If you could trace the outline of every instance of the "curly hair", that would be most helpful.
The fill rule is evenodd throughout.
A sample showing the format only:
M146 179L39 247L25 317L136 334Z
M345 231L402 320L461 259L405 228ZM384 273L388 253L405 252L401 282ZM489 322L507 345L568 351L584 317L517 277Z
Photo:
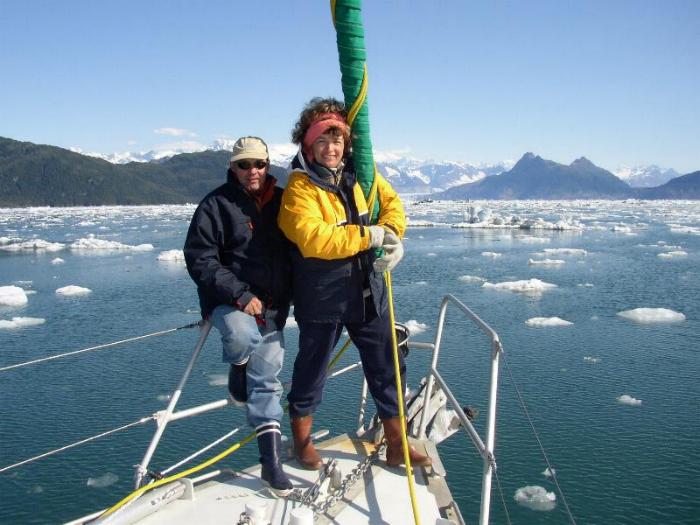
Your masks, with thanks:
M292 142L299 145L302 144L307 131L316 118L320 115L326 113L339 113L343 118L347 118L347 111L343 102L333 98L327 98L315 97L308 102L302 111L298 120L295 125L291 135ZM346 142L346 149L348 148L351 137L338 127L333 127L328 130L334 134L342 134Z

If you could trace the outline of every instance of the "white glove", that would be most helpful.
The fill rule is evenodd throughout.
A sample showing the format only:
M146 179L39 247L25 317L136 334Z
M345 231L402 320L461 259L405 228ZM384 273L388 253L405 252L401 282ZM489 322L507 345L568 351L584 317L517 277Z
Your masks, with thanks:
M382 246L385 253L383 256L375 260L374 265L375 271L382 273L386 271L392 271L402 259L404 252L403 244L397 235L392 232L386 232Z
M370 248L378 248L382 247L386 231L382 226L373 225L368 227L370 235Z

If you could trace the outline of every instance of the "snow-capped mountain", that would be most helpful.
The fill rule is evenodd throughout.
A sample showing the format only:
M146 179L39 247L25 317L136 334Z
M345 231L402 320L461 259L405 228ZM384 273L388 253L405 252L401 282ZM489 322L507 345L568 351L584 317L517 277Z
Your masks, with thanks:
M429 193L441 191L459 185L477 181L492 175L496 175L509 169L513 166L514 162L506 161L492 165L486 164L474 165L463 163L446 161L407 159L401 159L388 162L377 161L378 171L399 191L405 193Z
M678 177L681 174L672 169L667 169L654 165L647 166L621 167L613 172L616 176L633 187L654 187L662 185L674 178Z
M458 185L477 181L489 176L499 174L513 167L514 161L505 161L495 164L481 164L475 165L458 162L416 159L403 152L388 152L376 151L375 158L379 172L401 193L418 193L423 194L441 191ZM208 150L219 151L230 151L236 139L220 138L208 146L194 141L186 142L179 142L171 148L166 146L160 149L143 152L128 152L104 154L83 151L79 148L70 148L75 152L102 159L115 164L124 164L130 162L158 162L182 153L194 153ZM297 147L290 143L268 145L272 164L287 168L297 152Z

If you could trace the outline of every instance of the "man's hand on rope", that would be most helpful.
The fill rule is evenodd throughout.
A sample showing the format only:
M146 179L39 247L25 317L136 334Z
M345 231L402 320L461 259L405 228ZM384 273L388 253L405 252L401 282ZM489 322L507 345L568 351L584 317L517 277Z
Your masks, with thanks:
M384 237L382 248L385 252L383 256L374 261L374 267L375 271L382 273L386 271L392 271L402 259L404 253L404 249L401 241L395 233L388 231Z
M262 314L263 310L263 304L257 297L253 297L243 309L243 312L249 315L254 316L258 316Z

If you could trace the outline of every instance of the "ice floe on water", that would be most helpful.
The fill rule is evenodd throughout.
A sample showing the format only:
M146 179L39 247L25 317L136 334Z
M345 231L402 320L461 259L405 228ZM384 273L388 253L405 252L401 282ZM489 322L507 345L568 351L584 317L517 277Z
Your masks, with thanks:
M500 257L503 255L501 253L489 251L485 251L480 254L485 257L496 258Z
M535 278L527 280L511 281L496 283L485 282L482 286L484 288L500 290L533 295L539 295L545 291L558 287L554 284L545 282Z
M617 224L612 226L611 231L619 233L631 234L633 229L629 226L624 224Z
M586 256L588 252L584 249L576 248L545 248L543 251L545 255L552 255L554 254L563 255Z
M568 326L572 325L575 323L556 317L536 317L526 320L525 324L532 327L545 327Z
M598 364L601 360L601 358L592 356L584 356L583 361L590 364Z
M634 309L618 312L617 315L626 319L640 323L646 324L653 323L668 323L684 321L686 317L683 313L677 312L673 310L664 308L638 308Z
M0 306L9 306L13 307L22 306L28 303L28 299L25 290L17 286L0 286Z
M86 295L92 292L91 289L75 285L70 285L56 289L55 293L58 295L67 296L75 296Z
M531 236L533 237L516 237L516 240L523 243L528 244L548 243L551 242L551 239L547 237L537 237Z
M577 284L577 287L585 287L587 288L594 287L594 284L590 283L586 282L588 283L581 283Z
M463 215L464 221L451 225L456 228L511 229L544 230L563 231L568 230L579 231L584 229L584 226L578 221L570 217L562 217L547 221L542 217L522 218L517 215L499 215L488 208L477 205L469 205Z
M2 239L8 239L8 242L4 243L0 243L0 250L15 252L35 251L52 252L63 250L65 245L61 243L56 243L47 241L40 239L35 239L23 241L20 239L9 239L5 237Z
M120 479L115 473L108 472L103 475L95 478L91 477L87 479L86 485L90 487L99 488L104 488L114 484Z
M23 317L14 317L10 320L0 320L0 329L12 329L23 328L23 327L40 325L45 323L45 319L41 318Z
M556 505L556 495L552 492L547 492L545 488L540 486L526 486L517 489L514 496L514 500L521 505L536 511L550 511L554 509Z
M426 220L413 220L409 217L407 218L407 222L406 226L409 228L414 227L440 227L451 226L447 223L437 222Z
M688 253L682 250L675 250L677 251L665 252L664 252L657 254L657 257L666 259L670 259L675 258L684 257L688 255Z
M54 265L58 265L63 264L65 263L64 259L60 258L61 257L56 257L50 261L50 264Z
M616 399L618 403L633 406L638 406L642 405L642 400L638 399L635 398L627 394L623 394Z
M550 469L548 466L541 474L547 478L549 478L554 477L552 476L556 474L556 469Z
M70 245L71 250L79 252L107 252L118 251L139 252L152 251L154 248L152 244L127 245L119 242L96 238L93 234L91 234L84 238L79 239Z
M224 386L228 384L228 374L207 374L207 381L210 386Z
M168 250L160 253L156 258L158 261L171 262L185 262L184 252L181 250Z
M486 279L478 276L470 275L462 275L457 278L459 282L468 283L482 283L486 281Z
M700 235L700 227L694 227L686 226L675 224L669 224L670 231L674 233L685 234Z
M403 323L409 331L410 335L416 335L425 331L428 329L428 325L412 319L404 323Z
M529 259L528 262L529 265L553 266L557 266L562 265L566 263L566 261L559 259L550 259L545 259L540 260L534 259Z

